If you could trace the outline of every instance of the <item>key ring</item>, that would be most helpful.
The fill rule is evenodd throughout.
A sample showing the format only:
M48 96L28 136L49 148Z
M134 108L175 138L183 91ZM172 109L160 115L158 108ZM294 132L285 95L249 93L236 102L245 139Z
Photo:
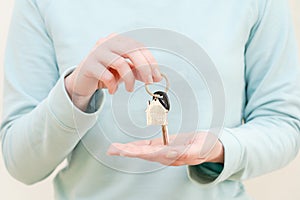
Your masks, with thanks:
M148 86L150 84L145 84L145 88L148 94L156 98L160 98L161 96L157 94L152 93L149 89ZM165 79L166 83L165 93L166 92L167 93L169 89L169 81L167 77L165 76L167 75L161 74L161 76Z

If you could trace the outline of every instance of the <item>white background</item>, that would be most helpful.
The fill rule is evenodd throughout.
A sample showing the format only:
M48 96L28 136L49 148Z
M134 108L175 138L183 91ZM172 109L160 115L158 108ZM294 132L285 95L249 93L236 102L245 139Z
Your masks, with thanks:
M257 200L300 200L300 154L290 165L285 168L259 178L253 179L246 182L246 187L249 193ZM8 175L2 161L2 156L0 152L0 200L16 200L20 199L25 200L38 200L42 199L47 200L53 199L53 191L51 183L52 176L41 183L31 186L26 186L16 181ZM6 37L14 0L0 0L0 79L1 83L0 88L0 96L2 96L3 64L3 57ZM300 44L300 0L289 0L290 2L296 28L298 39L298 44ZM0 107L0 115L2 110Z

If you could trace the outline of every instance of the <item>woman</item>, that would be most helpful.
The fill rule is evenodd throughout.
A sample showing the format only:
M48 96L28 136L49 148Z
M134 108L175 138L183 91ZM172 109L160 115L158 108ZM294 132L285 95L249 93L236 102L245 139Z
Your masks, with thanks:
M18 180L26 184L33 184L45 178L67 157L68 165L57 175L54 181L56 199L250 199L243 189L242 180L263 174L284 166L295 157L299 147L300 85L298 80L300 68L297 58L296 44L289 17L287 3L282 0L257 0L216 2L212 1L180 1L168 0L156 2L152 1L91 1L87 2L19 0L16 4L8 39L5 66L4 119L1 130L4 159L9 172ZM111 112L114 108L111 103L117 92L126 90L118 85L123 81L127 91L133 92L136 79L148 84L161 81L162 78L157 58L164 60L164 53L157 56L138 41L129 37L110 33L122 32L150 26L180 32L188 36L202 46L215 64L223 82L225 97L225 119L222 134L209 151L204 154L202 148L208 138L216 138L206 131L200 131L194 134L183 134L167 147L163 147L161 139L147 140L123 144L130 141L114 122ZM201 130L209 129L209 118L211 111L202 107L208 107L209 97L204 95L197 108L205 110L200 114L204 122L200 126ZM170 62L178 68L186 79L193 74L187 69ZM114 157L108 155L119 155L144 159L151 162ZM110 147L105 138L107 134L115 144ZM196 96L202 94L198 86L193 85ZM174 166L162 168L156 166L155 163ZM199 130L184 123L191 132ZM150 172L137 174L125 172ZM170 130L175 125L170 123Z

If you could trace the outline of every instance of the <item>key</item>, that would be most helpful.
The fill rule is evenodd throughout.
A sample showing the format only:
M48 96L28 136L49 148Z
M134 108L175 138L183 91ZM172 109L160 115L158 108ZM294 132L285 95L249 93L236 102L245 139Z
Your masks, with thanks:
M157 94L161 96L163 98L158 98L159 101L165 109L169 112L170 108L170 104L169 99L166 93L161 91L158 91L154 93L156 95ZM168 131L167 123L160 126L162 126L163 141L164 145L168 145L169 144L169 140ZM154 96L153 98L155 98Z
M166 93L162 91L158 91L154 93L152 100L148 102L147 111L146 109L147 117L147 125L161 125L162 128L163 140L164 145L168 145L169 141L168 131L167 122L167 115L170 109L170 104L169 99Z
M158 91L154 93L151 92L148 87L148 84L145 84L145 88L148 94L149 94L153 97L152 101L148 101L147 110L146 108L147 121L147 125L161 125L162 128L163 140L164 145L168 145L169 141L167 122L167 115L170 109L170 104L169 99L167 95L167 93L169 89L169 82L167 77L163 74L161 74L164 79L165 79L166 85L165 92L161 91Z

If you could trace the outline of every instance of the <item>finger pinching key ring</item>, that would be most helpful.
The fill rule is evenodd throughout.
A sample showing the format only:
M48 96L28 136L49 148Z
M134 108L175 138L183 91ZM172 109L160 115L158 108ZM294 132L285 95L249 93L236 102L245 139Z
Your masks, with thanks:
M160 96L156 94L151 92L148 87L149 84L145 84L145 88L148 94L154 97L160 98L158 97ZM166 82L165 93L167 93L169 89L169 81L167 77L165 76L167 75L162 74L161 75L165 80Z
M152 100L148 102L146 111L147 119L147 125L160 125L162 126L163 140L164 145L168 145L169 141L167 122L167 115L170 109L170 104L169 99L167 95L167 93L169 89L169 82L167 78L164 74L161 74L163 78L164 78L166 82L166 86L165 91L157 91L153 93L149 90L148 85L149 84L145 84L145 88L148 94L152 96Z

